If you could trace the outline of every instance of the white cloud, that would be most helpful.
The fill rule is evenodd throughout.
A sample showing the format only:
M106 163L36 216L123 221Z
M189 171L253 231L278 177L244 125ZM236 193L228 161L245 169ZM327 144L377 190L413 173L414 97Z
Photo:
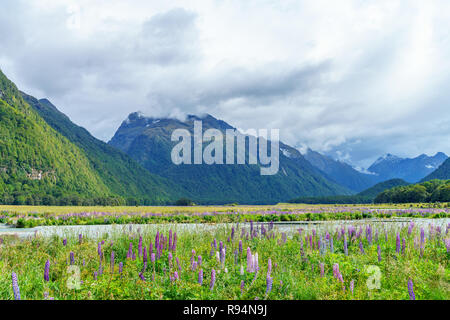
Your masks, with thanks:
M445 0L429 1L412 0L342 1L258 1L254 0L136 1L102 0L92 1L2 0L0 15L0 67L21 89L39 97L47 97L77 123L84 126L100 139L108 140L129 113L139 110L154 116L169 115L180 117L187 113L209 113L239 128L280 128L281 139L300 148L306 146L364 167L380 155L388 152L404 156L441 151L449 153L450 122L448 84L450 79L449 2Z

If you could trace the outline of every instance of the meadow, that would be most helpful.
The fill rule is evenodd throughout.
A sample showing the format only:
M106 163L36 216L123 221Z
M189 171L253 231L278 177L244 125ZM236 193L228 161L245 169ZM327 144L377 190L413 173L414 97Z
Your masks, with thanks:
M39 226L80 225L129 224L190 223L232 223L253 221L257 222L298 221L357 220L375 218L446 218L450 217L450 209L447 204L383 205L314 205L292 204L278 204L274 206L208 206L170 207L64 207L4 206L0 207L0 223L19 228L31 228Z
M413 222L404 224L397 228L385 223L374 225L365 223L355 226L346 224L334 229L299 229L292 232L280 232L274 223L231 224L208 230L199 227L193 230L178 230L177 226L161 225L145 230L133 225L123 226L120 230L94 238L72 233L63 236L41 237L39 233L24 239L9 237L0 239L0 299L224 299L228 300L243 299L314 299L341 300L392 299L397 300L420 299L450 299L450 273L448 267L450 244L449 234L450 224L438 225L431 220L427 225L417 225Z
M450 210L446 204L386 205L315 205L279 204L274 206L148 207L54 207L4 206L0 208L0 222L13 227L30 228L40 226L64 232L44 234L41 228L30 229L23 237L13 233L0 233L0 299L93 299L98 300L121 299L174 299L277 300L281 299L368 300L387 299L400 300L415 299L446 300L450 299L450 274L448 266L450 254ZM60 228L73 225L90 226L112 224L108 232L86 232ZM186 223L195 223L188 228Z

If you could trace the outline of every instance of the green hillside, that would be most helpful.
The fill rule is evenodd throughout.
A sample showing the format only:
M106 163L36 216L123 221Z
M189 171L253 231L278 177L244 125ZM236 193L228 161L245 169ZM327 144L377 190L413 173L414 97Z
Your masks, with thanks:
M220 204L225 203L268 204L286 201L299 194L308 196L346 194L350 195L351 191L324 177L322 173L314 167L295 149L280 142L280 169L278 173L272 176L261 176L259 165L242 164L216 165L208 165L204 164L196 165L174 165L171 160L171 151L176 142L171 142L171 135L174 129L183 128L193 132L194 121L201 120L203 124L203 130L211 128L217 129L223 132L227 129L233 129L230 125L209 115L202 117L190 116L184 121L173 119L161 119L149 118L137 113L133 113L122 124L109 144L125 152L151 172L169 179L181 185L192 195L191 199L198 203Z
M393 187L409 185L410 184L401 179L393 179L379 183L372 187L355 195L344 195L321 197L302 197L294 199L289 202L293 203L320 204L361 204L372 203L377 196L384 191Z
M56 199L62 204L74 204L84 198L101 198L106 199L113 194L99 176L97 172L92 169L90 163L85 154L68 140L53 129L25 102L16 86L0 71L0 201L4 203L25 204L55 204Z
M435 179L439 179L443 180L450 179L450 158L443 163L433 172L422 180L423 181L427 181Z
M138 204L163 204L169 202L173 202L182 196L186 195L180 187L164 178L152 174L124 153L95 138L85 129L75 124L64 114L59 111L49 100L45 99L38 100L31 96L22 93L25 101L29 103L49 125L64 136L82 150L83 150L91 165L91 166L111 192L126 198L127 204L131 205Z
M410 184L402 179L393 179L382 182L381 182L370 188L366 190L359 193L358 195L364 197L371 197L373 200L379 194L385 190L400 186L405 186Z
M385 191L378 195L374 201L376 203L409 203L432 202L450 202L450 180L431 180L423 183L397 187Z

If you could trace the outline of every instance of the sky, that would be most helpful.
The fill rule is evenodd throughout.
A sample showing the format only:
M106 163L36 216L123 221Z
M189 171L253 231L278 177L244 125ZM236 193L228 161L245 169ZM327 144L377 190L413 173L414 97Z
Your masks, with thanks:
M97 138L108 141L130 112L139 111L154 117L182 117L187 114L210 114L242 129L280 129L281 140L304 151L307 147L365 169L382 154L389 153L404 157L414 157L424 153L432 155L440 151L450 154L450 2L446 0L344 0L340 1L221 0L160 1L152 0L2 0L0 6L0 69L24 91L38 98L47 98L76 123L86 128Z

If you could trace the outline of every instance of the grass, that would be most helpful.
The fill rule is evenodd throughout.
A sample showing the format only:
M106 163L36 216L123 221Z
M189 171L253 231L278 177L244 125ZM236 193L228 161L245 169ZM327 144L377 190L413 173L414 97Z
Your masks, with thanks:
M413 217L420 218L445 218L450 217L450 210L446 208L430 208L395 206L324 206L288 205L281 204L273 207L267 206L233 206L211 207L196 206L186 207L88 207L84 208L70 207L5 207L5 211L0 212L0 222L19 228L30 228L38 226L77 225L134 224L187 223L227 223L251 221L261 222L278 221L316 221L339 220L357 220L369 218L409 218Z
M242 212L255 211L269 211L273 210L284 211L291 211L301 209L334 208L344 207L353 208L389 208L396 209L419 208L448 208L450 204L444 203L422 203L400 204L368 204L358 205L354 204L344 205L321 205L299 204L289 204L281 203L274 205L239 205L207 206L187 206L185 207L177 206L95 206L86 207L80 206L27 206L5 205L0 205L0 212L4 211L22 214L30 213L49 214L55 214L55 215L72 213L95 212L121 213L124 212L149 213L183 213L206 212L219 212L238 211Z
M370 233L372 242L366 230L367 224L349 234L348 226L344 231L348 244L348 256L344 251L344 239L340 230L318 229L284 234L266 225L253 224L253 233L248 224L236 226L232 237L231 225L210 230L200 227L193 230L181 230L174 226L170 226L177 235L177 244L175 250L168 251L169 225L154 226L143 230L130 226L122 226L112 233L103 235L96 239L84 237L81 242L76 234L45 238L37 235L28 239L6 238L0 246L0 299L14 299L11 281L12 272L16 273L22 299L97 299L101 300L120 299L221 299L231 300L246 299L303 299L350 300L383 299L406 300L410 298L407 283L412 280L416 299L437 299L448 300L450 296L450 275L448 267L448 226L433 226L431 221L425 229L425 241L421 242L420 228L416 225L409 233L408 224L396 229L386 224L376 225ZM150 253L142 280L139 274L144 268L143 258L138 251L140 236L147 252L151 243L155 247L156 227L163 236L164 248L159 259L152 263ZM247 248L258 255L259 269L257 273L245 271L247 267ZM267 290L268 259L273 262L270 277L273 281L272 290ZM319 249L319 239L324 243L327 231L333 241L333 249L328 241L326 249ZM225 262L221 263L218 258L220 242L226 247ZM44 266L48 259L50 263L49 281L44 281ZM397 252L397 231L400 239L405 239L405 248ZM367 282L376 284L379 273L380 289L369 289ZM217 272L214 287L210 289L212 268ZM191 258L198 262L198 255L202 255L202 264L193 268ZM203 285L198 284L198 274L200 267L204 274ZM73 252L75 269L70 270L70 252ZM340 277L333 274L334 264L339 264ZM113 272L110 263L112 250L115 256ZM101 263L104 272L94 279L94 272L99 272ZM68 286L68 281L75 284L81 282L78 289ZM119 274L118 263L123 262L123 271ZM131 242L133 254L127 258ZM381 253L379 262L377 250L379 244ZM320 271L321 263L325 268L322 276ZM103 242L100 256L98 244ZM174 256L169 263L169 252ZM63 238L67 238L67 244L63 245ZM350 289L353 280L354 286L353 293ZM243 250L239 252L240 240ZM176 270L179 278L174 280ZM361 242L364 254L360 249Z

